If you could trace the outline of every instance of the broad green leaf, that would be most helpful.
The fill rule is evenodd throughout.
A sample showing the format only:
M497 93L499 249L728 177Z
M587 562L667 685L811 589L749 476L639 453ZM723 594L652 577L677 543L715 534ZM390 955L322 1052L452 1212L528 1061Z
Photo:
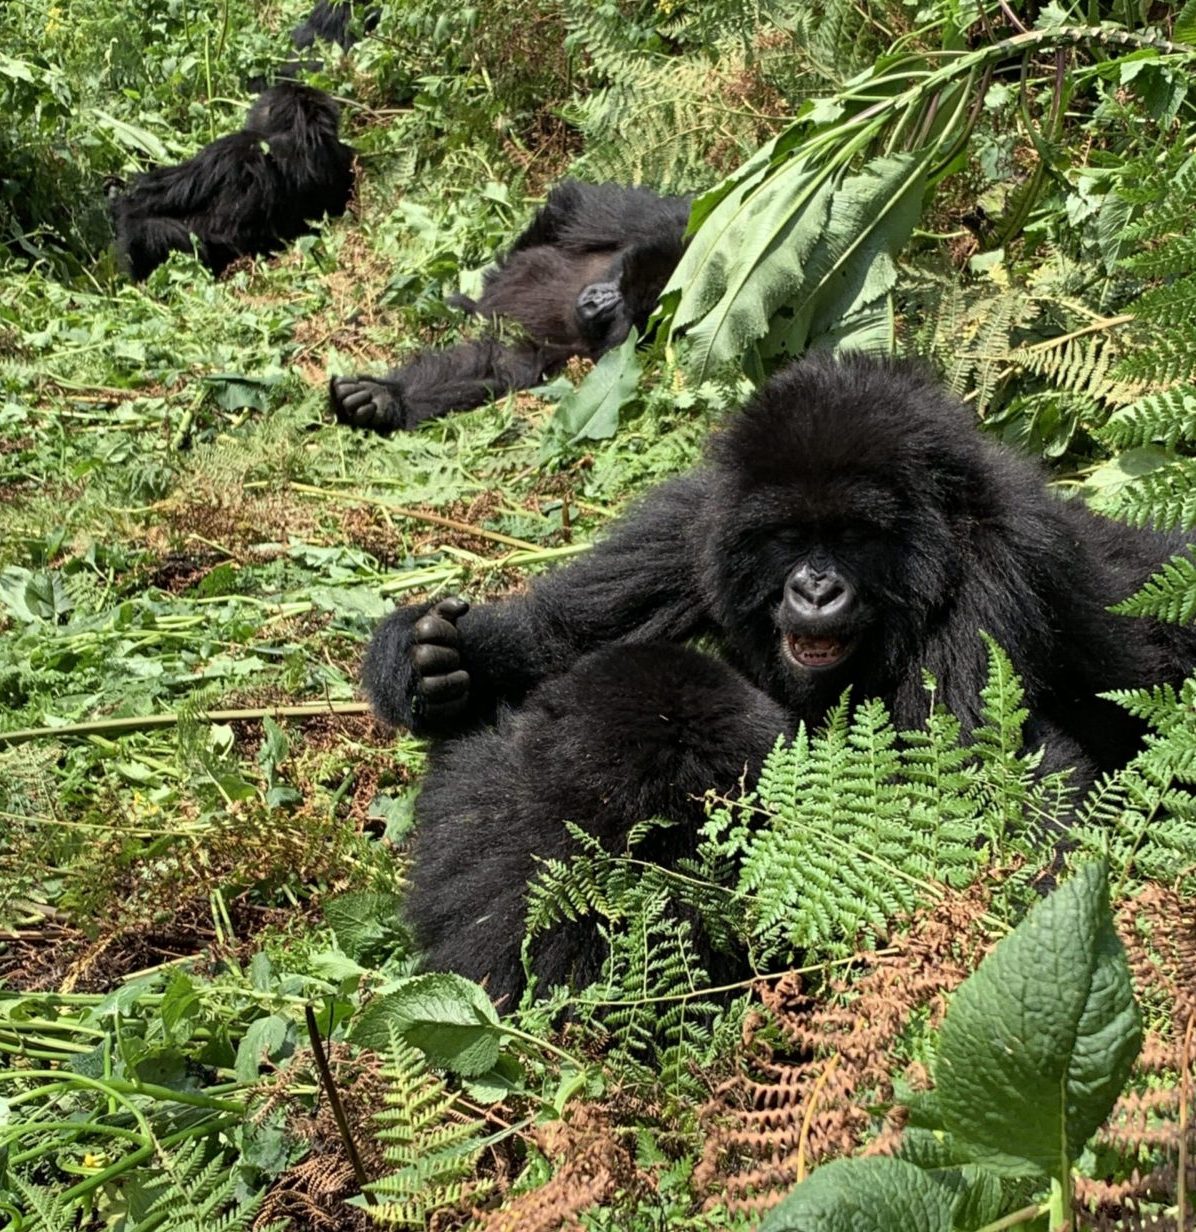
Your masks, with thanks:
M180 1035L180 1042L186 1042L190 1037L190 1025L200 1012L200 997L195 984L187 974L177 970L172 975L163 996L159 1012L164 1027L169 1036Z
M785 309L776 316L761 347L764 356L799 355L816 342L827 349L888 351L891 347L891 312L887 301L898 276L894 259L909 237L919 217L926 186L926 154L875 159L837 186L828 209L826 226L801 271L801 285Z
M771 1211L760 1226L759 1232L952 1232L955 1197L951 1190L911 1163L891 1158L836 1160L817 1169L808 1180L798 1185L781 1204Z
M642 366L636 350L638 335L634 328L621 345L603 356L581 384L562 399L553 416L549 429L550 437L573 443L583 440L602 440L614 436L618 427L619 411L636 391Z
M109 130L119 145L125 148L135 149L145 154L158 163L168 163L173 161L168 150L154 134L144 128L120 119L97 107L92 107L91 113L97 123L97 127Z
M253 1021L238 1046L234 1070L237 1081L252 1082L257 1079L261 1062L265 1059L276 1061L289 1052L293 1044L294 1024L288 1019L280 1015L272 1015Z
M75 606L67 592L61 573L49 570L30 570L15 565L0 572L0 604L22 622L54 624L71 612Z
M687 364L699 382L727 363L740 361L745 350L765 335L775 312L800 294L804 265L824 232L834 188L833 170L793 161L762 182L746 181L719 203L691 242L668 287L681 289L671 328L671 336L688 335Z
M1035 905L1019 926L994 949L955 994L942 1029L937 1068L937 1098L945 1126L957 1141L967 1145L976 1161L1008 1173L1062 1175L1109 1113L1141 1045L1141 1026L1123 950L1114 930L1108 897L1104 862L1085 864L1045 900Z
M210 387L216 404L224 410L233 411L244 409L263 411L269 409L271 389L279 383L275 376L262 378L229 373L225 374L209 374L203 380Z
M393 991L374 1000L360 1015L349 1036L354 1043L385 1053L392 1029L407 1043L422 1050L433 1064L442 1066L469 1078L491 1071L499 1057L502 1034L495 1009L482 989L471 981L452 973L430 973L406 979Z
M399 898L395 895L383 892L358 891L341 894L324 905L324 915L334 934L340 950L354 960L360 960L374 947L387 938L395 935L399 909Z

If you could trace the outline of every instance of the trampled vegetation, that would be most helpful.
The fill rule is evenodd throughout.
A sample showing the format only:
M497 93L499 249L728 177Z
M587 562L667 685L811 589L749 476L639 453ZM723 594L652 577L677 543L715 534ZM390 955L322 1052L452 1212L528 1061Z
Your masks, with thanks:
M482 0L468 8L395 0L347 56L330 47L309 80L339 97L361 169L351 212L268 259L240 262L219 280L180 254L136 287L117 271L104 206L108 181L179 159L242 123L252 80L284 63L307 0L10 0L0 8L0 1066L0 1229L201 1232L216 1228L649 1229L1184 1229L1196 1226L1192 1077L1196 1054L1196 696L1191 685L1122 696L1153 732L1140 757L1078 801L1020 751L1022 692L1000 647L992 646L982 725L966 748L927 680L927 728L900 734L875 702L777 747L751 795L711 800L698 858L671 871L585 845L576 861L546 864L529 906L533 933L583 912L599 919L611 952L602 980L498 1014L483 990L454 975L422 974L400 920L405 852L424 749L370 719L355 687L364 641L396 599L499 595L582 551L634 494L691 464L718 418L786 356L833 345L926 356L991 433L1045 460L1061 490L1134 523L1196 527L1196 95L1196 7L1162 4L851 4L836 0ZM381 439L328 422L326 376L383 367L469 328L443 297L477 290L482 270L563 174L697 193L690 242L646 347L626 346L537 390ZM1123 610L1179 623L1196 619L1196 563L1181 555ZM683 918L747 951L761 978L728 984L703 968Z

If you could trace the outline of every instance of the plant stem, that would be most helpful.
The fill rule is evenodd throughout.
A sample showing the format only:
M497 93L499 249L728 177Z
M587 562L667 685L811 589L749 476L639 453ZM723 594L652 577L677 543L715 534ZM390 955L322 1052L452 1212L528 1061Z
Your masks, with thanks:
M320 1079L359 1188L368 1203L372 1204L376 1199L367 1190L369 1179L361 1159L323 1047L323 1043L314 1011L308 1004L305 1008L305 1023Z
M361 505L374 505L400 517L441 527L527 551L539 551L541 546L536 544L430 512L410 508L384 498L363 496L331 491L312 485L292 481L289 486L294 491L330 500Z
M0 748L10 747L34 740L93 735L110 736L169 727L179 724L181 716L175 712L151 715L89 720L71 724L14 730L0 733ZM201 722L255 721L265 718L305 718L326 715L361 715L369 712L369 704L358 702L323 702L317 704L205 711L197 712L191 717Z
M566 1051L537 1036L514 1027L508 1022L502 1022L496 1028L500 1033L521 1041L536 1049L548 1052L567 1062L580 1073L584 1073L587 1067L583 1062Z
M1052 1178L1049 1205L1049 1224L1050 1232L1073 1232L1071 1171L1069 1165L1065 1165L1059 1176Z
M1029 1222L1047 1211L1047 1207L1040 1204L1031 1204L980 1228L976 1232L1003 1232L1007 1229Z
M1187 1200L1186 1177L1188 1162L1188 1127L1190 1112L1193 1033L1196 1028L1196 1014L1189 1014L1186 1024L1180 1058L1181 1071L1180 1076L1179 1137L1177 1181L1177 1232L1187 1232Z

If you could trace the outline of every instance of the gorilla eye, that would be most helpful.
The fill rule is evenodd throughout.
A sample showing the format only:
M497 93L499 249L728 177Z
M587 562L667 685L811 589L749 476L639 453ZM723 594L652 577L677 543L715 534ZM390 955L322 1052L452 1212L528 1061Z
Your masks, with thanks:
M812 528L787 524L771 527L765 534L766 539L772 543L787 550L797 550L806 546L817 537Z
M843 525L839 530L837 537L842 541L848 543L862 543L879 537L880 532L876 527L860 522L851 522Z

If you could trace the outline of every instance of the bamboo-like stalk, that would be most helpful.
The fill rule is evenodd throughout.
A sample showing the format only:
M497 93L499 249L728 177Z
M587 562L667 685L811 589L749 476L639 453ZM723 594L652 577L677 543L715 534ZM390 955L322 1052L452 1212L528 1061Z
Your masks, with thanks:
M183 716L171 712L151 715L96 719L70 724L21 729L0 733L0 748L9 747L36 740L99 735L110 737L135 732L165 728L176 725ZM255 721L265 718L307 718L325 715L353 716L369 713L369 705L363 702L324 702L316 704L202 711L190 716L201 722Z
M313 485L293 481L289 487L296 492L329 500L359 505L376 506L396 516L426 523L495 542L526 551L535 552L542 550L543 546L431 512L411 508L385 498L337 492Z

